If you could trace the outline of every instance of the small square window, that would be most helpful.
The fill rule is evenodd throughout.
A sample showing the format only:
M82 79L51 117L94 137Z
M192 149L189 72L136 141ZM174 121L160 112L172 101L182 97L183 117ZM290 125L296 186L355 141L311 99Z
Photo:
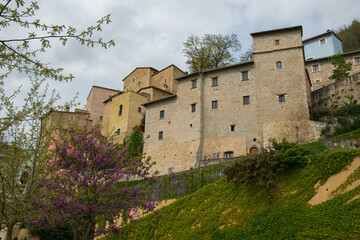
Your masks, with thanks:
M141 113L142 111L141 107L138 107L138 113Z
M319 40L320 45L325 45L326 43L326 39L324 38Z
M285 95L283 94L281 95L279 95L279 102L285 102Z
M248 75L248 71L244 71L243 73L242 71L242 80L244 81L245 80L249 80Z
M70 122L71 121L75 119L74 118L71 114L69 117Z
M196 112L196 102L195 104L191 104L191 112L193 112L191 113Z
M104 121L103 120L103 116L100 116L99 119L100 122Z
M312 72L316 72L320 71L319 65L317 64L313 65L312 66Z
M160 119L164 118L165 112L166 111L162 110L160 112Z
M117 135L120 135L120 128L118 128L116 132Z
M193 124L190 124L190 128L193 127Z
M212 101L212 109L218 109L218 101L216 100L217 101Z
M243 96L243 105L249 105L250 103L250 96Z
M192 87L190 88L197 88L197 80L191 80L191 85Z
M356 64L360 64L360 57L356 57L355 56L354 61L355 66Z
M141 82L138 82L138 86L142 85L141 84Z
M132 78L132 82L135 82L136 78L134 78L136 77Z
M275 45L280 45L280 40L276 40L274 41Z
M235 125L230 125L230 131L233 132L235 131Z
M280 61L276 62L276 69L282 69L282 63L283 62Z
M219 78L216 77L212 78L212 86L218 86L218 79Z
M321 79L317 79L316 78L315 83L317 83L321 82Z
M161 140L163 139L163 131L160 131L158 134L158 139Z

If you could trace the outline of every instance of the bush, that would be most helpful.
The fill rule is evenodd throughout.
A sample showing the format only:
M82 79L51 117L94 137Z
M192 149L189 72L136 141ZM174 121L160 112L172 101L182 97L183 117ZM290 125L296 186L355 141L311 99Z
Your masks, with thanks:
M227 181L231 181L237 183L243 183L248 184L253 186L264 187L267 189L269 189L275 186L276 167L277 163L275 158L272 152L264 152L254 155L250 155L242 158L235 162L232 165L225 168L224 173L227 177Z

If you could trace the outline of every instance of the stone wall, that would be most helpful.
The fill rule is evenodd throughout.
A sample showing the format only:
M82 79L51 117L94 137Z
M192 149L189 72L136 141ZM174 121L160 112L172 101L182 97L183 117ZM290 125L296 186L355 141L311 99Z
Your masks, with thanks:
M343 105L344 102L349 102L349 99L346 97L353 95L358 102L360 102L360 73L358 73L348 77L344 79L333 83L327 86L321 88L312 92L311 100L311 107L312 111L319 111L328 109L329 110L334 110Z

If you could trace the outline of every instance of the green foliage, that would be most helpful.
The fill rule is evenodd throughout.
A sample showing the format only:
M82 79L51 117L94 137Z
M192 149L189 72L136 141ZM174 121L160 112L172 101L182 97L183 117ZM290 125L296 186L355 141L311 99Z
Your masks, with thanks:
M332 142L338 142L343 140L356 139L360 139L360 128L357 129L337 136L336 136L332 138L331 139Z
M339 28L335 31L342 41L343 49L344 53L348 52L358 50L360 49L360 24L359 20L355 19L350 23L352 24L345 25Z
M338 81L345 78L345 77L349 76L349 74L352 68L352 63L350 62L346 62L344 58L343 58L341 54L336 54L338 55L333 55L330 60L331 60L332 65L334 65L333 73L332 74L329 78L329 79L333 79Z
M184 47L183 51L184 55L187 59L186 64L188 65L191 72L202 71L214 68L217 68L225 66L235 62L235 59L232 57L231 50L234 52L241 50L241 44L237 38L237 35L233 34L230 36L223 36L220 34L205 34L202 38L194 35L189 36L186 42L183 43Z
M270 189L276 186L277 174L283 171L305 166L307 162L305 155L309 152L308 148L297 143L290 143L284 139L279 143L274 139L270 139L273 148L269 151L264 151L256 155L251 155L243 157L236 161L231 165L225 168L224 173L227 177L227 181L231 181L237 183L245 183L250 186L256 186L261 188Z
M276 180L277 162L272 152L263 152L256 155L251 155L241 158L232 165L225 168L224 173L227 177L227 181L231 181L237 183L245 183L251 186L255 186L263 188L269 189L275 186Z
M289 142L284 139L279 143L274 139L271 140L272 145L275 150L274 156L276 160L277 164L277 171L279 172L298 167L304 167L307 161L305 157L305 156L308 152L308 149L304 146L301 145L297 143L293 143Z
M305 149L306 147L308 152L310 154L317 154L322 152L328 149L328 147L324 145L322 141L320 140L318 140L314 142L310 142L304 145Z
M126 155L127 159L139 158L140 157L141 158L143 151L143 133L140 127L138 126L137 125L126 143L126 146L127 150Z
M315 195L314 185L321 180L323 182L333 174L337 173L353 160L354 156L358 155L360 151L352 150L339 151L325 152L313 155L307 155L309 162L305 168L295 169L279 174L278 188L273 190L271 202L268 197L267 193L256 188L250 188L242 184L235 185L222 179L178 200L162 209L128 225L116 234L109 235L103 239L204 239L348 239L353 240L358 239L360 226L358 219L360 212L360 199L349 201L355 196L360 194L360 186L343 194L339 194L330 200L311 207L307 202Z

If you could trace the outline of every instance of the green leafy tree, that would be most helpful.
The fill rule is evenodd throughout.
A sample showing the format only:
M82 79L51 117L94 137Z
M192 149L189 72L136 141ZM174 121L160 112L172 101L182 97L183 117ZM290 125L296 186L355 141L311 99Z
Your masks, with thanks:
M355 19L350 23L352 24L345 25L341 27L336 30L335 31L342 41L343 49L344 52L348 52L358 50L360 49L360 21L356 19Z
M240 51L241 47L241 44L235 34L223 36L220 34L205 34L202 38L194 35L189 36L186 42L183 43L184 47L183 52L184 56L187 57L186 65L187 64L191 72L202 71L210 69L215 68L223 67L235 62L235 59L232 55L231 51L234 52Z
M0 38L0 148L0 186L1 190L0 203L0 229L7 228L7 240L11 240L13 227L16 223L21 222L26 218L31 217L37 214L34 208L29 204L31 199L38 198L41 191L38 184L40 174L50 170L47 165L50 132L42 127L42 117L52 109L59 109L65 106L57 106L57 102L60 98L59 94L49 88L48 80L69 81L73 79L72 75L63 74L63 69L55 67L40 61L52 45L54 41L58 41L65 46L69 40L73 39L83 45L90 46L99 45L105 48L115 45L112 40L105 42L101 39L93 39L93 34L97 31L101 31L103 25L110 22L109 16L105 16L97 22L95 26L90 26L82 31L77 31L73 26L55 25L49 25L36 18L36 12L39 8L37 2L33 2L21 0L5 0L0 3L0 32L9 32L14 28L21 29L19 37L2 34ZM19 75L28 79L30 88L18 87L15 91L11 90L12 83ZM75 102L71 101L65 105L73 106Z
M134 130L126 143L127 152L126 153L126 157L129 159L137 158L141 158L143 151L143 133L140 127L141 126L136 126Z
M332 75L329 78L337 81L342 79L348 76L352 68L352 63L348 62L347 63L340 53L336 55L333 55L330 60L331 60L331 62L334 67Z

